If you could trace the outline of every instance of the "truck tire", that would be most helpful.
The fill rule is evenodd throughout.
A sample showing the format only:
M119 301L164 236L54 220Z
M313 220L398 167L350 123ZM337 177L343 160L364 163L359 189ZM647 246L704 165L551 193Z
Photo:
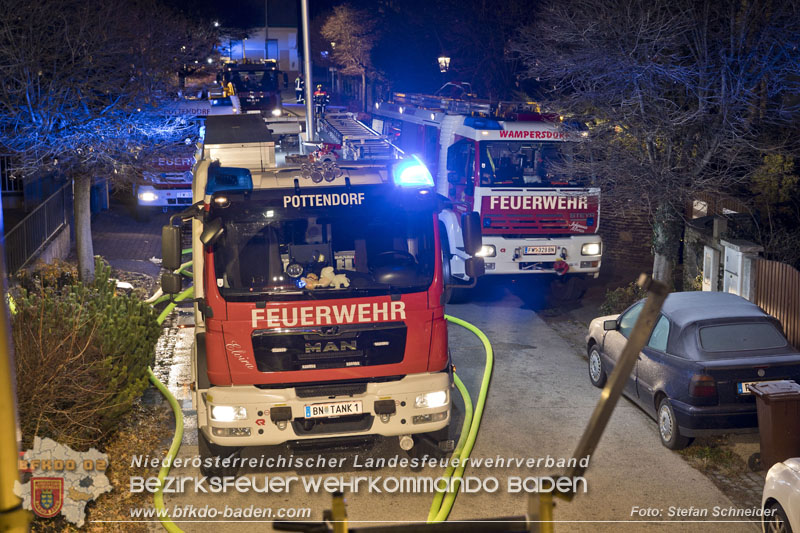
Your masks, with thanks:
M557 305L561 304L576 303L582 298L586 291L586 281L582 276L576 275L567 275L563 277L558 277L551 282L549 298L551 304Z
M222 446L209 442L203 432L198 427L198 442L199 454L202 460L200 470L203 475L209 477L217 477L234 476L238 473L239 467L235 465L224 466L217 464L217 460L221 461L225 458L239 458L242 448L240 447L230 447Z

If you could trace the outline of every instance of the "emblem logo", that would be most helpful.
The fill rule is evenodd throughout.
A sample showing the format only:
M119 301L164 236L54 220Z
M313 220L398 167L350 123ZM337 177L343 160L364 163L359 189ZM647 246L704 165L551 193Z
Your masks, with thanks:
M39 478L35 477L31 479L31 488L32 492L31 507L34 513L39 516L45 518L51 518L59 513L64 503L64 478Z
M324 345L320 342L314 343L305 343L305 353L323 353L332 352L355 351L357 350L357 345L355 340L351 341L326 342Z

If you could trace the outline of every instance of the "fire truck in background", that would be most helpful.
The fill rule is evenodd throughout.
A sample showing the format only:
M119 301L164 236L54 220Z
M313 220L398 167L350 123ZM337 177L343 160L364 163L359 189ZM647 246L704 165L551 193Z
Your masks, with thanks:
M443 218L452 219L448 201L435 193L431 174L418 159L407 157L384 141L340 137L341 143L384 144L384 150L338 149L334 160L295 159L301 164L276 165L274 138L259 115L209 117L204 145L194 169L193 206L172 219L192 220L192 239L196 330L193 348L193 399L198 415L198 437L204 475L232 475L237 465L217 463L219 458L236 458L242 447L320 442L329 447L348 441L362 441L378 436L399 438L400 447L409 451L422 434L441 441L451 418L452 368L449 356L443 296L446 289ZM172 224L163 228L163 265L172 271L180 265L181 228ZM462 248L475 255L481 249L479 216L464 214ZM162 277L163 292L173 295L182 289L180 275L168 273ZM466 260L466 270L473 278L482 274L483 259L475 257ZM327 123L327 128L354 126L341 118Z
M281 96L281 90L288 87L288 75L278 69L276 60L247 60L243 60L225 63L218 77L223 87L233 86L234 93L239 99L244 113L255 112L261 113L268 117L281 117L284 113Z
M487 274L554 274L560 283L554 284L554 297L567 300L580 297L583 289L582 277L598 277L602 255L602 243L598 231L600 219L600 192L598 188L588 187L561 173L558 167L571 156L575 143L583 140L586 134L563 127L558 116L541 114L535 104L495 103L479 99L395 93L392 102L377 102L372 112L372 129L386 135L405 152L420 154L435 177L437 192L451 199L456 213L475 210L481 214L483 233L483 251ZM459 258L466 256L457 244L455 219L447 226L452 258L452 277L464 278Z
M195 152L204 135L206 117L211 116L235 114L241 113L237 96L218 96L207 99L182 99L167 108L166 113L171 116L182 117L188 122L189 127L185 135L174 143L165 147L151 159L148 168L134 184L133 192L137 202L136 209L136 218L140 220L147 218L148 212L154 208L159 208L165 211L170 208L179 207L186 207L192 204L192 168L195 162Z

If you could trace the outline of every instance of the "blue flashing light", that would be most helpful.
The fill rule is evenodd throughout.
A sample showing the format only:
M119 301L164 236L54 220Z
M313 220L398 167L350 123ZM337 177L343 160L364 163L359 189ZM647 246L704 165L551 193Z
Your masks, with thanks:
M416 156L412 154L411 158L407 158L402 160L396 164L393 170L393 178L396 185L406 187L434 187L433 177L423 162Z
M475 129L484 130L501 130L502 128L499 122L495 120L482 117L477 117L472 116L464 118L464 125Z
M242 191L251 192L253 189L253 184L252 177L248 169L228 167L211 166L208 171L208 179L205 190L206 195L211 195L220 191Z

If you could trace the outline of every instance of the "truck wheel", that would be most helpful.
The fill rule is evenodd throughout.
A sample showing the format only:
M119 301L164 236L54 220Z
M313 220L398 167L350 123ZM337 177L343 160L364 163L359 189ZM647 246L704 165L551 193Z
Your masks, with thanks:
M573 303L579 301L586 291L586 281L582 277L575 275L569 275L565 277L560 277L553 280L550 285L550 289L549 300L554 304L562 304Z
M444 283L454 285L458 283L457 279L452 277L451 272L450 260L451 258L449 242L444 226L440 224L440 229L442 253L442 266ZM443 297L444 303L454 304L467 302L469 296L468 289L463 289L452 287L445 288Z
M134 209L134 217L137 222L147 222L153 218L154 212L154 208L147 206L142 206L137 204Z
M455 404L451 404L451 416L449 425L439 430L431 432L418 434L412 436L415 443L414 447L410 450L409 455L413 457L421 457L427 455L439 458L443 458L452 453L459 438L464 420L464 415L462 409Z
M202 475L209 477L215 477L236 476L239 469L238 465L221 466L222 460L226 458L239 459L242 447L232 447L222 446L209 442L202 431L198 427L198 442L199 452L202 462L200 469Z

